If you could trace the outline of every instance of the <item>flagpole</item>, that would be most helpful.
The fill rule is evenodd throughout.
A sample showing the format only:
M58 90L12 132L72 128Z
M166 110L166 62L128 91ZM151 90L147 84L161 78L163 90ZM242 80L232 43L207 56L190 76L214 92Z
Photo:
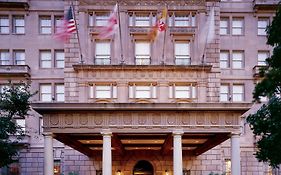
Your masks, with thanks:
M122 41L121 30L121 26L120 21L121 23L120 17L120 13L119 4L117 0L117 6L118 18L119 32L120 45L121 55L121 64L124 64L123 51Z
M79 34L78 30L79 32L77 25L75 13L73 3L73 1L71 1L72 12L75 23L76 30L77 32L77 38L79 47L80 57L80 62L78 63L83 64L84 60L83 62L83 59L82 53L80 40L79 36Z
M166 27L164 33L164 42L163 40L164 44L163 42L162 55L162 59L161 64L163 64L164 66L165 62L164 58L165 52L166 40L167 26L167 22L168 12L167 3L165 6L166 9L165 10L167 9L165 19L165 23ZM163 11L161 12L163 13ZM163 14L161 15L163 16Z

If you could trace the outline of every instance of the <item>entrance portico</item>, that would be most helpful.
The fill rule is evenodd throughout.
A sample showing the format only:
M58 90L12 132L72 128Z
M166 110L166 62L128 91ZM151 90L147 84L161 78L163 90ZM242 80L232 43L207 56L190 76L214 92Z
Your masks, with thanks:
M152 104L121 104L116 105L112 104L96 104L89 107L80 104L75 109L69 104L51 104L47 107L42 104L35 104L34 109L41 113L44 118L44 132L51 132L54 138L90 157L102 156L102 170L103 175L110 175L118 170L112 168L112 162L116 156L120 156L128 160L132 154L147 152L152 154L171 157L173 166L172 169L165 169L155 166L154 173L164 172L168 170L170 174L178 175L182 175L183 165L182 156L197 156L203 153L230 138L232 138L232 168L240 167L239 144L240 118L241 114L248 110L248 104L237 106L233 105L199 104L169 104L170 108L165 108L165 104ZM128 171L122 164L117 168L124 174L132 174L133 167ZM52 159L50 155L45 164L45 169L52 169L51 165ZM46 144L50 146L50 133L46 138ZM53 149L49 146L45 153L48 154ZM238 168L237 175L241 174ZM149 107L153 105L153 110ZM107 110L104 109L106 105Z

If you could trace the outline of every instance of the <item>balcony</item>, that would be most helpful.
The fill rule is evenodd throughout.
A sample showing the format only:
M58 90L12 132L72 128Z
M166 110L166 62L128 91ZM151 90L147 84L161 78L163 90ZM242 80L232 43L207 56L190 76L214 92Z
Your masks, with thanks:
M0 76L8 76L25 77L30 77L30 67L27 65L0 65Z
M276 10L277 8L277 7L279 0L255 0L253 1L254 5L254 9L257 10Z
M4 0L0 2L0 8L11 8L24 9L28 9L29 7L29 0Z
M260 77L259 73L261 68L265 68L266 66L257 65L253 67L253 77L256 78L260 78Z

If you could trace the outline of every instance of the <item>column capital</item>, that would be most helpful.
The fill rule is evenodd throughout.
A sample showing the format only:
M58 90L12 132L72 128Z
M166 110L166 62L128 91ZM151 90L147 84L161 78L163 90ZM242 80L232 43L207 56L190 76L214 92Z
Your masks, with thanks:
M44 136L48 136L53 137L53 133L51 132L43 132L42 135Z
M183 130L179 130L181 129L177 130L174 130L172 134L174 136L180 136L184 134Z
M104 129L106 130L102 130L101 133L103 136L112 136L112 132L108 129Z

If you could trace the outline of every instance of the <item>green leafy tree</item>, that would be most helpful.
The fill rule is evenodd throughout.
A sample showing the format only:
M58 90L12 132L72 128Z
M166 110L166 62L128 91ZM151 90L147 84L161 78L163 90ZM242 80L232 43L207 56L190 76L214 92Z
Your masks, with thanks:
M268 66L264 68L260 71L260 75L264 78L256 86L253 94L255 102L259 102L261 96L267 97L269 99L268 103L263 105L255 114L249 115L247 119L253 132L257 137L257 149L256 156L259 161L269 162L270 166L277 167L281 162L281 6L279 1L278 9L274 18L271 24L267 28L267 43L273 47L274 47L272 56L266 60Z
M0 167L6 166L14 161L14 157L18 154L18 150L20 149L18 145L18 141L20 140L23 133L22 129L15 123L15 118L25 118L27 115L30 108L30 103L29 99L34 95L29 92L29 85L25 85L19 86L9 83L8 88L4 88L2 93L0 93ZM15 136L16 139L11 139L11 136Z

